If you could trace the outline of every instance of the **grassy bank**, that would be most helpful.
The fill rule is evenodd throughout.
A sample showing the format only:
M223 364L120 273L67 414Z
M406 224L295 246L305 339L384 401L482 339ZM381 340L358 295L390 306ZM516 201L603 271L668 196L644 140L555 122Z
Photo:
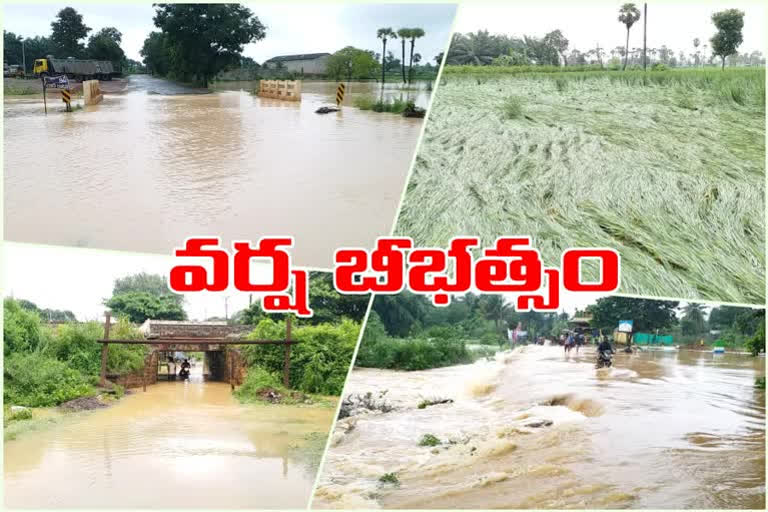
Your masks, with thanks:
M763 69L687 70L636 72L578 70L547 72L488 66L472 68L447 68L436 98L400 215L396 233L414 237L418 244L445 246L454 234L472 232L489 245L499 235L513 233L532 235L547 265L558 265L561 252L570 246L616 247L622 254L622 293L708 299L757 304L764 300L765 241L764 237L765 77Z

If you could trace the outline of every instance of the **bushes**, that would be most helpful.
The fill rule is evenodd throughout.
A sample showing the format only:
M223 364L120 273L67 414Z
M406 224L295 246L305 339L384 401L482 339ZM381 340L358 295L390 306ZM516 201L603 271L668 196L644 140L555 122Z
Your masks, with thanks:
M353 103L355 107L364 110L371 110L375 112L386 112L399 114L403 113L411 102L405 101L401 99L375 100L370 96L363 96L355 99Z
M72 367L87 375L94 375L100 373L101 344L96 341L103 337L103 325L97 322L88 322L80 324L66 324L60 326L46 349L45 354L66 362ZM145 345L137 346L112 344L109 348L107 364L107 370L112 373L129 373L143 367L146 350ZM126 339L138 339L143 338L140 332L125 319L121 319L112 329L111 337Z
M385 337L371 340L366 334L362 340L357 359L356 364L363 367L410 370L421 370L471 362L473 358L462 341L455 339L429 338L404 339Z
M278 378L275 374L271 373L263 368L257 366L249 369L244 382L240 387L235 390L234 395L243 402L250 402L259 400L259 393L268 388L275 389L281 389Z
M36 313L22 309L17 300L7 298L4 301L4 318L3 322L4 354L7 358L11 353L28 352L36 351L41 348L41 342L43 335L39 317Z
M300 343L292 345L291 356L290 383L292 388L311 393L340 396L352 358L360 327L358 323L346 319L336 325L324 324L313 326L297 326L292 333L292 338ZM277 345L252 345L243 348L242 352L249 367L259 367L269 373L277 375L282 374L284 359L284 347ZM276 322L264 318L247 338L252 339L281 339L285 337L285 322Z
M88 378L78 371L69 367L66 363L38 354L14 354L4 360L4 382L3 393L5 403L31 407L52 406L93 392Z

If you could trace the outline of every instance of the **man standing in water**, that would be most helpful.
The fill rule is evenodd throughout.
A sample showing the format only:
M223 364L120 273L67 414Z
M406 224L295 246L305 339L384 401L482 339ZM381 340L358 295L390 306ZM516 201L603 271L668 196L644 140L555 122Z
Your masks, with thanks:
M176 374L176 367L175 362L172 356L169 356L167 365L168 367L168 380L175 380Z

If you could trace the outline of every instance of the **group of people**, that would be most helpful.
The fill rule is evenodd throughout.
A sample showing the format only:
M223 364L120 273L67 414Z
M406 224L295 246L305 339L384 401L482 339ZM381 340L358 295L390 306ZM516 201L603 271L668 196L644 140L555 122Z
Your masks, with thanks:
M184 359L179 366L180 369L178 373L178 377L183 380L188 378L190 373L191 364L188 359ZM167 364L168 366L168 380L175 380L177 376L177 365L176 361L173 357L169 356Z
M584 333L580 331L569 331L566 333L562 333L560 336L560 344L564 347L564 351L567 355L574 347L576 350L577 355L580 347L584 345L586 341Z

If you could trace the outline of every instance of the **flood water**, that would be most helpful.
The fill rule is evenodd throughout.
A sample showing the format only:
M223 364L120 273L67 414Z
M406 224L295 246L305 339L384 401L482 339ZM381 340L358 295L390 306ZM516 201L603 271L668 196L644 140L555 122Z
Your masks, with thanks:
M305 508L314 482L321 449L312 448L312 444L324 445L334 415L331 408L241 405L233 398L228 384L197 379L189 382L161 382L127 396L110 408L70 414L46 429L22 434L15 440L4 442L5 505L9 507L50 508L115 507L138 508Z
M342 112L323 115L313 113L320 106L334 104L334 83L304 83L301 103L254 97L248 84L237 83L226 86L239 90L220 90L207 94L146 75L133 75L123 93L106 95L102 103L67 115L60 100L49 98L47 117L39 98L7 98L4 103L5 239L16 241L169 254L190 235L220 235L228 246L230 240L289 234L295 236L294 264L330 268L334 249L343 246L372 246L376 235L389 234L423 121L393 114L362 111L352 106L355 96L373 93L377 84L351 83ZM392 85L385 96L409 97L426 106L428 91L400 92Z
M322 508L610 508L734 508L765 509L765 392L754 388L755 376L765 375L765 358L696 352L617 354L614 368L595 370L592 347L566 359L560 347L529 346L497 354L496 359L468 365L408 373L365 369L355 370L344 392L381 394L398 409L389 413L358 414L337 423L313 505ZM452 398L456 402L417 409L422 398ZM443 442L434 448L417 446L427 432ZM385 473L395 473L400 485L378 481Z

